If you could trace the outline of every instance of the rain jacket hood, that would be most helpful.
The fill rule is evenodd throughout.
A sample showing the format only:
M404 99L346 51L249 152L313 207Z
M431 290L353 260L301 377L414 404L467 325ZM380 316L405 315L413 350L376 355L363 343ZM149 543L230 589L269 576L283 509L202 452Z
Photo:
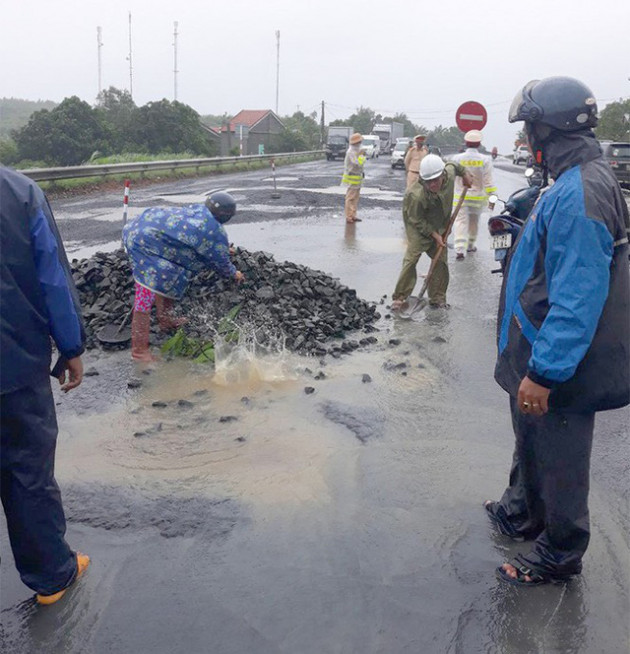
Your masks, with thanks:
M534 133L531 137L533 150L541 149L543 153L543 158L551 176L555 180L563 173L576 165L586 163L599 157L602 153L601 149L592 130L587 129L574 132L561 132L556 130L552 131L550 136L542 143L538 143Z

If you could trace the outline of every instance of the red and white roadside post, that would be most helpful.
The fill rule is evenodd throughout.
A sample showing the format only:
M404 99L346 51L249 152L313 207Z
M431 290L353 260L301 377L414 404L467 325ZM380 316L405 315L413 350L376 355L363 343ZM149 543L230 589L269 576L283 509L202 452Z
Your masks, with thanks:
M123 207L123 222L122 224L123 230L125 226L127 221L128 211L129 195L130 191L130 179L126 179L124 184Z
M129 197L130 187L130 180L125 180L124 190L123 203L123 228L127 222L128 208Z

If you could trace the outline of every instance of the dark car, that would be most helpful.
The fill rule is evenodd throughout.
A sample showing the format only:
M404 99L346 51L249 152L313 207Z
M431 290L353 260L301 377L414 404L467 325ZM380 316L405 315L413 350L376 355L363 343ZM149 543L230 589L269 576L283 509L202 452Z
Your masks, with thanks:
M630 142L618 142L602 141L600 144L605 158L609 163L617 179L621 186L630 187Z
M327 160L333 160L338 157L340 158L344 158L348 145L348 140L346 137L339 135L334 135L329 137L325 147Z

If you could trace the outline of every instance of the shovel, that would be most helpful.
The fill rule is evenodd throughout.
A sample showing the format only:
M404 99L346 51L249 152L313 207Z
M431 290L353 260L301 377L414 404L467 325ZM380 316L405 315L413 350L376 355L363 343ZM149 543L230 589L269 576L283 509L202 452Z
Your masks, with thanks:
M398 316L403 319L409 319L415 314L425 308L428 302L423 298L426 291L444 247L439 245L437 251L432 259L430 267L420 292L417 297L413 299L408 308L404 311L398 312ZM463 191L447 225L446 229L442 237L443 242L446 242L451 231L455 220L459 212L467 193L467 188L464 186Z
M131 326L126 325L133 312L133 307L125 316L120 325L113 323L108 324L104 326L97 332L96 336L99 341L104 344L117 345L127 343L131 338Z

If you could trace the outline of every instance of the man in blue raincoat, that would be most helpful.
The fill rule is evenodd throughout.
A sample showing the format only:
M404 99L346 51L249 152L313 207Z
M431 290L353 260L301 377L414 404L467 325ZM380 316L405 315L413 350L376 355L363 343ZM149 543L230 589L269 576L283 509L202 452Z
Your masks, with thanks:
M566 77L553 77L528 83L513 100L509 122L524 121L528 142L537 164L546 168L556 182L544 192L521 231L506 268L498 315L498 356L494 378L509 394L516 442L508 486L499 502L486 501L485 509L501 533L517 541L532 540L531 549L496 569L500 580L524 587L563 581L582 572L582 559L590 539L588 499L590 458L596 412L626 406L630 401L630 283L628 271L628 210L618 184L591 129L597 124L597 103L590 90L581 81Z
M59 600L90 564L88 556L72 551L65 539L66 523L59 489L54 477L54 462L58 428L50 381L51 337L62 356L54 371L65 393L81 384L83 373L81 355L84 349L85 336L78 298L64 249L51 209L43 192L30 178L4 167L0 167L0 438L0 492L16 567L23 582L35 592L39 604L51 604Z
M133 276L136 283L132 327L132 356L135 360L147 362L154 360L149 349L150 314L152 306L155 301L159 325L162 331L178 327L184 320L174 318L171 313L174 301L181 298L193 276L205 269L212 269L222 276L240 282L245 278L230 261L230 251L227 235L222 225L230 220L236 211L236 203L232 196L224 192L216 192L211 195L204 204L197 204L186 207L154 207L148 209L126 225L123 231L123 241L132 265Z

